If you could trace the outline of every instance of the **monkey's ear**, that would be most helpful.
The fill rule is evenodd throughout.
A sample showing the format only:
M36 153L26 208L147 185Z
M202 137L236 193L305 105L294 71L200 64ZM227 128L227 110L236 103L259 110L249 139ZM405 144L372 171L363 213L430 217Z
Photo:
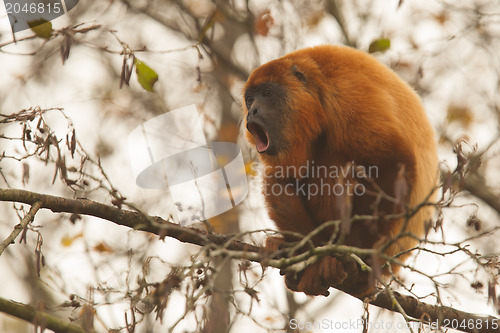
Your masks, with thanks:
M306 83L306 79L304 74L300 71L298 69L296 65L294 65L291 70L292 70L293 75L298 79L303 82Z

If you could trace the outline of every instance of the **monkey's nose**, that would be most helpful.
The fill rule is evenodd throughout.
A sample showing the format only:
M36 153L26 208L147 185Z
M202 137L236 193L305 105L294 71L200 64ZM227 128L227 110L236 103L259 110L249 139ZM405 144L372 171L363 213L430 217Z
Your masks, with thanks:
M256 116L258 112L258 111L257 107L253 107L255 108L251 108L249 112L249 115L254 116Z

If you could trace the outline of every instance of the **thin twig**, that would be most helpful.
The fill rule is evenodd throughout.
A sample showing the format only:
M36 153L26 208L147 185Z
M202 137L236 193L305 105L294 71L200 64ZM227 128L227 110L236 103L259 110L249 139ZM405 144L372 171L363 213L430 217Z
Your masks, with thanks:
M11 233L0 245L0 256L4 251L9 245L14 243L18 235L26 228L28 224L34 220L35 215L42 205L41 201L36 201L31 207L28 213L24 216L19 224L15 226L13 231Z

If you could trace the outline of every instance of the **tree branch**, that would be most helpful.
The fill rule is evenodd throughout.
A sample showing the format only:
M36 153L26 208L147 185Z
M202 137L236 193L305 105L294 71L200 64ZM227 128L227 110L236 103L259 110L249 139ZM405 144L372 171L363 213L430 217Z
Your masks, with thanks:
M484 178L477 173L471 173L464 181L464 189L474 196L480 199L499 214L500 214L500 200L498 196L491 189L487 184Z
M83 329L70 323L41 311L37 310L31 306L4 299L0 297L0 311L5 313L32 323L41 327L50 329L57 333L86 333Z
M0 201L20 202L32 205L38 204L41 208L49 209L54 212L74 213L98 217L123 226L156 234L162 237L168 236L183 242L203 246L212 244L220 247L213 247L213 251L237 259L246 259L277 268L286 268L298 262L307 260L313 256L332 254L343 256L348 260L352 260L351 254L368 255L375 250L355 248L343 245L333 244L318 247L290 258L282 258L274 259L266 258L264 248L242 242L233 236L219 235L180 226L157 217L148 216L143 213L121 209L86 199L72 199L42 194L16 189L0 189ZM416 298L389 291L385 289L377 292L369 299L369 303L391 311L396 311L397 302L408 316L418 321L422 320L426 323L433 325L443 326L473 333L479 332L484 333L500 332L499 319L492 316L481 316L461 311L445 306L431 305L420 301ZM458 323L457 327L454 323Z
M336 20L344 39L346 45L356 48L356 41L351 38L347 30L345 20L344 18L340 7L336 0L331 0L327 2L326 10L333 16L333 18Z
M224 235L212 234L203 231L190 228L181 227L177 224L161 219L163 218L149 216L142 213L118 208L87 199L73 199L54 196L16 189L0 189L0 201L7 201L23 203L33 205L37 202L41 203L39 208L48 209L54 212L60 212L80 214L101 218L129 228L145 231L156 234L162 237L168 236L176 239L182 242L203 246L210 243L217 245L221 245L231 242L226 248L230 250L255 252L259 252L259 247L241 242L236 240L231 241L233 237Z
M450 307L433 305L422 302L411 296L402 295L397 292L393 291L393 298L388 291L384 290L377 294L369 303L388 310L396 311L395 301L399 303L408 316L418 320L424 320L424 323L431 325L433 329L437 329L438 327L451 328L465 332L476 333L496 333L500 332L500 320L492 316L481 316L454 309Z

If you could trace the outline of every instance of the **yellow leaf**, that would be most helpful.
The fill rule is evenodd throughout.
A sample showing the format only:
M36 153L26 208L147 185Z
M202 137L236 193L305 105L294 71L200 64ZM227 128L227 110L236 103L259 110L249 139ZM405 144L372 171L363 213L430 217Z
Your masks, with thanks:
M215 216L206 220L208 221L208 222L214 229L219 230L223 227L225 223L224 224L224 219L219 216Z
M474 115L472 111L469 107L465 106L457 105L449 105L447 111L447 120L450 122L456 122L460 123L463 127L468 127L473 123L474 119Z
M138 81L145 90L152 92L154 91L154 85L157 81L159 77L157 73L143 62L135 58L135 60L136 72Z
M255 169L254 161L250 161L246 163L245 164L245 170L246 174L253 177L257 175L257 171Z
M73 239L67 236L64 236L61 241L62 246L67 247L71 246L73 241Z
M76 239L83 237L83 233L79 233L74 236L70 236L66 235L61 239L61 245L65 247L67 247L71 246Z
M51 22L44 19L37 19L35 20L29 21L28 24L33 32L38 36L45 39L50 39L51 36L53 31Z
M220 167L223 167L227 165L230 161L227 155L217 154L216 159L217 157L217 162Z
M107 253L113 252L112 248L111 248L106 244L104 242L100 242L100 243L93 247L93 250L97 252L103 253L105 252L109 252Z

